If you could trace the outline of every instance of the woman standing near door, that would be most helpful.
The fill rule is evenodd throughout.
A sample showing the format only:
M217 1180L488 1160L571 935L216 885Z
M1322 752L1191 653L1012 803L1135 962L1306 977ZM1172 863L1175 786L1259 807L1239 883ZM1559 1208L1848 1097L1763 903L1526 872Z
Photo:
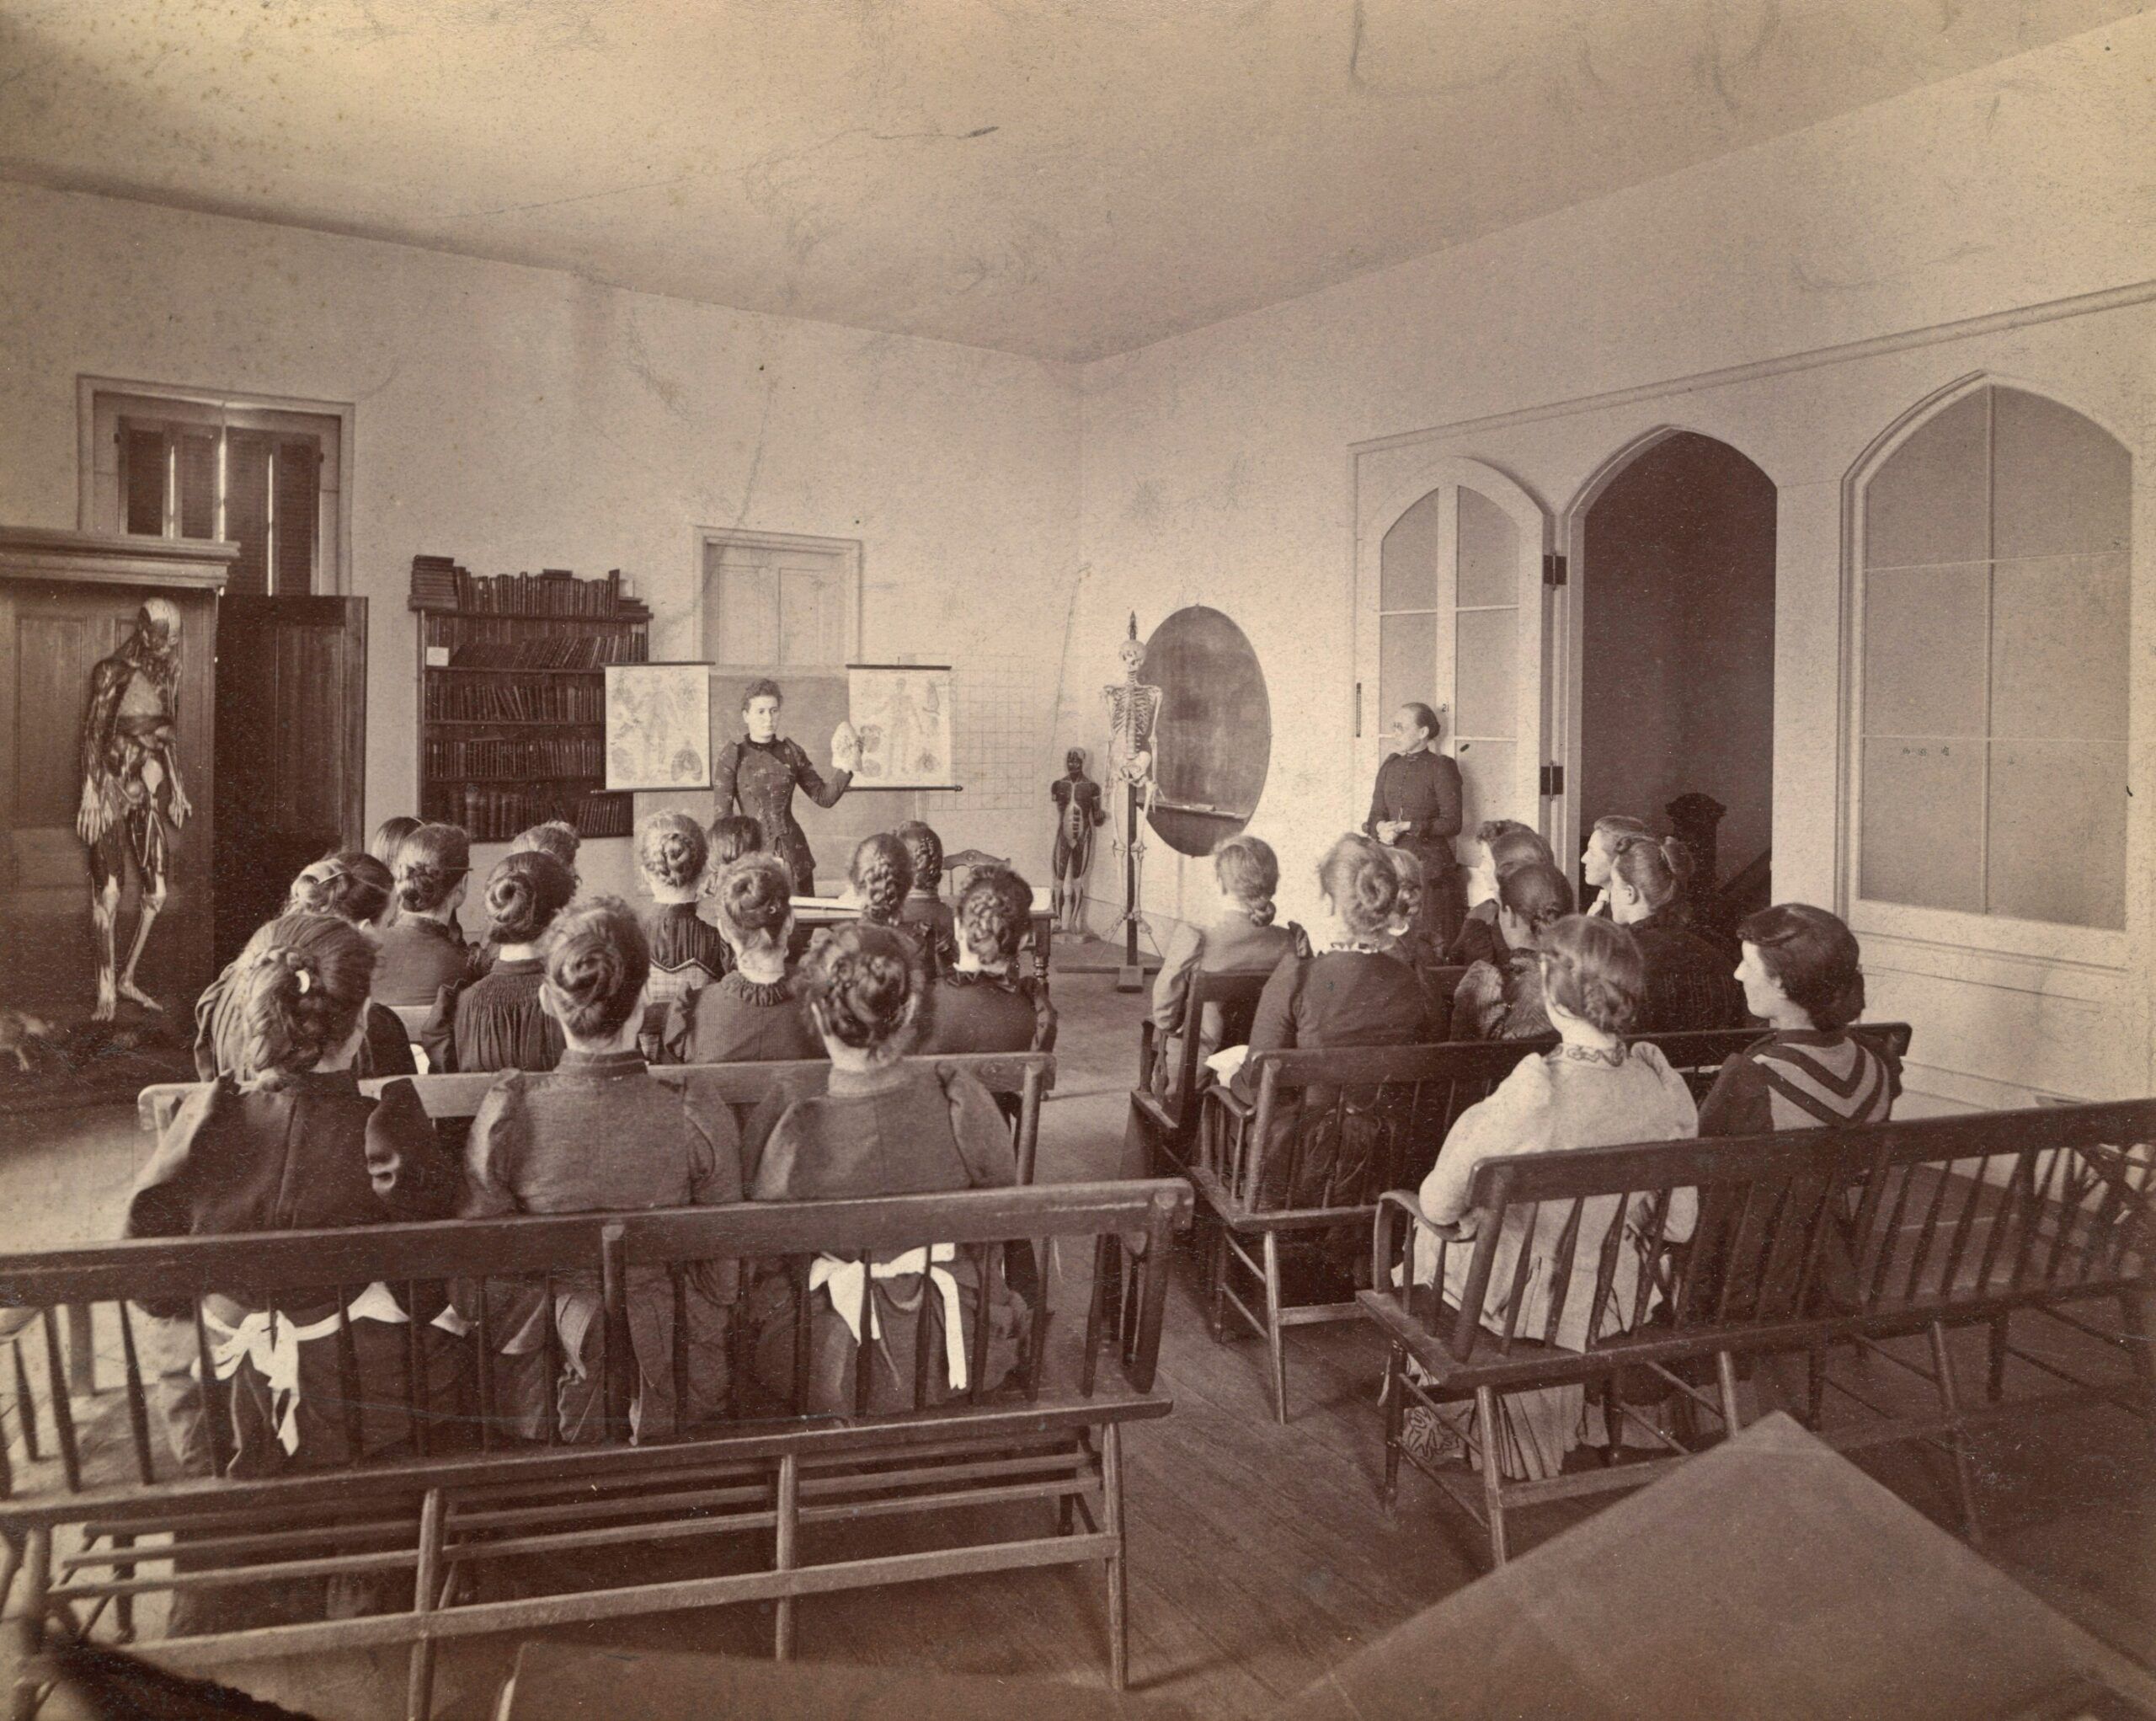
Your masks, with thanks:
M1437 714L1427 704L1411 703L1398 708L1392 724L1393 752L1380 767L1364 831L1379 842L1406 849L1422 862L1425 886L1419 923L1407 940L1417 964L1438 963L1457 933L1465 915L1464 884L1452 843L1462 824L1462 782L1457 763L1437 750L1441 729Z

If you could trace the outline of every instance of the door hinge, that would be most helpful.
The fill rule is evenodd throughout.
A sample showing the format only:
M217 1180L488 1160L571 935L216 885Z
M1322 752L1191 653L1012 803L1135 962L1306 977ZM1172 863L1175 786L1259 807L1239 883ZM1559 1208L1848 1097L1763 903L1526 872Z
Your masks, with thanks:
M1567 585L1567 558L1561 553L1545 553L1543 559L1543 576L1545 586L1561 587Z
M1560 764L1545 764L1540 769L1540 794L1546 799L1560 796L1564 793L1564 767Z

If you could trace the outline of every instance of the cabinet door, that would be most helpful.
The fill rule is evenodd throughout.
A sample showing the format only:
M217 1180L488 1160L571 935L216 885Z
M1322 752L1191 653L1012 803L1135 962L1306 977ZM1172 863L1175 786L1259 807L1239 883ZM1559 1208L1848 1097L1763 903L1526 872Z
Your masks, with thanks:
M279 911L291 879L307 863L337 848L362 847L366 732L366 600L359 597L256 597L221 599L216 686L217 777L216 944L218 962L228 961L254 928Z

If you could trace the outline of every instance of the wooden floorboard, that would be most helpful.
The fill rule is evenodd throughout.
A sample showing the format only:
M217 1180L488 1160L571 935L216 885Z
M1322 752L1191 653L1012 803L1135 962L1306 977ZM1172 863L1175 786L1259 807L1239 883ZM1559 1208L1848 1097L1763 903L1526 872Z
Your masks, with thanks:
M1216 1345L1208 1330L1196 1253L1179 1248L1162 1344L1161 1382L1177 1402L1172 1417L1126 1430L1132 1687L1199 1718L1261 1714L1353 1652L1480 1574L1481 1535L1425 1478L1404 1474L1396 1521L1378 1505L1381 1456L1375 1396L1383 1349L1362 1323L1302 1328L1287 1336L1292 1421L1272 1421L1261 1341L1244 1335ZM2098 1408L1987 1435L1978 1461L1993 1558L2093 1631L2146 1659L2156 1629L2156 1442L2120 1413ZM803 1659L1104 1683L1107 1657L1104 1579L1089 1566L948 1579L798 1603L797 1651ZM1040 1177L1052 1182L1114 1174L1119 1162L1139 999L1117 997L1106 975L1059 978L1060 1093L1043 1108ZM402 1654L387 1652L238 1669L250 1689L330 1719L396 1713L404 1683ZM569 1628L550 1635L590 1644L768 1656L772 1608L747 1606ZM67 1215L68 1236L109 1235L142 1145L117 1114L102 1135L68 1137L71 1178L109 1194L109 1213ZM439 1714L455 1721L488 1717L515 1645L509 1638L454 1642L441 1654ZM1863 1466L1940 1523L1954 1522L1951 1474L1943 1456L1894 1446L1865 1453ZM1083 1331L1086 1263L1060 1263L1054 1342L1075 1346ZM902 1550L917 1531L897 1521L816 1529L861 1554ZM1522 1552L1598 1509L1579 1501L1517 1515L1514 1547ZM1867 1387L1898 1405L1923 1405L1929 1389L1903 1371L1875 1360L1860 1370ZM1972 1396L1981 1393L1983 1337L1957 1339ZM1043 1526L1049 1507L994 1508L998 1525Z

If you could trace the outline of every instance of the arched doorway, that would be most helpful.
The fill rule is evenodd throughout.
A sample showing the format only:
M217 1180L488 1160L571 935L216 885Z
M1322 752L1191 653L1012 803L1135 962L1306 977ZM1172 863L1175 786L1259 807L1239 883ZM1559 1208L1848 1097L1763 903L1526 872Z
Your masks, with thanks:
M1569 837L1579 842L1604 814L1631 815L1658 832L1679 828L1701 852L1697 897L1721 886L1732 906L1770 901L1777 489L1765 473L1735 447L1697 432L1677 431L1655 438L1599 484L1577 522L1571 623L1575 640Z

